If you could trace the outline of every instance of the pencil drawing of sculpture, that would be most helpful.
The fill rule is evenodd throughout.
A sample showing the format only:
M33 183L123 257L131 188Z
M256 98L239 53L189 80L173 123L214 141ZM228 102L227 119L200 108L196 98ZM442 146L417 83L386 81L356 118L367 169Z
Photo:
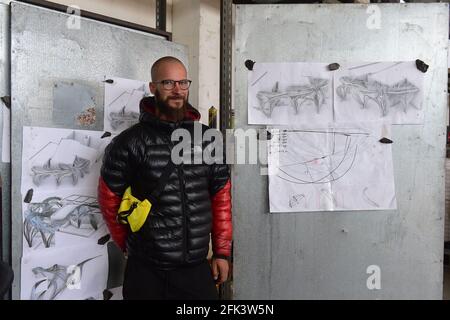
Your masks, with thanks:
M67 271L69 270L68 266L58 265L60 264L55 264L48 268L38 267L32 268L32 273L37 277L41 279L36 282L33 286L31 292L30 300L53 300L67 288L69 284L71 274ZM79 268L80 272L80 277L82 276L83 266L88 262L100 256L96 256L85 260L77 264L75 268Z
M131 111L126 111L126 106L125 106L118 112L110 112L109 116L110 122L111 127L115 130L119 129L121 127L127 128L139 122L139 113Z
M50 248L53 244L54 237L57 230L62 232L70 226L78 230L84 229L94 231L98 229L99 225L103 224L103 219L96 198L76 195L72 195L63 199L59 197L51 197L47 198L41 202L30 203L25 211L24 229L23 231L26 242L31 249L38 239L44 244L45 248ZM80 233L80 235L87 232Z
M396 107L398 104L402 108L405 114L412 107L419 110L421 108L413 103L420 90L406 78L392 85L387 85L375 80L369 79L369 74L364 75L359 77L354 77L344 76L339 79L341 85L336 88L336 93L342 100L346 100L350 97L360 105L362 109L367 109L371 100L379 107L380 111L381 117L387 116L390 108Z
M280 92L278 87L279 83L277 81L272 91L259 91L256 96L259 102L259 108L267 117L271 117L274 109L279 106L288 105L292 107L295 114L299 114L301 107L309 102L315 106L317 114L319 114L322 106L326 104L327 98L326 92L328 87L329 81L328 79L324 79L311 77L307 77L309 83L304 85L289 85L284 92Z
M53 166L51 164L51 159L42 167L38 166L34 166L31 168L33 180L33 183L38 187L42 182L45 179L52 176L56 179L56 183L59 187L63 179L68 178L72 180L72 184L75 185L78 183L79 178L83 178L85 174L89 174L90 161L76 156L72 165L63 163L59 163Z

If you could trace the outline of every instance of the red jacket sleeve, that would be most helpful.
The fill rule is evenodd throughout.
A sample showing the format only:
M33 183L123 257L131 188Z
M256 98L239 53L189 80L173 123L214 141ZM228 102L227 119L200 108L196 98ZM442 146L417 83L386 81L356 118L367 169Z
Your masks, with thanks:
M110 232L111 236L118 246L125 252L126 246L126 239L128 231L127 226L118 223L116 219L119 206L120 206L121 198L111 191L107 185L101 176L99 180L98 191L98 202L105 221L107 225Z
M229 178L226 183L212 198L212 208L213 218L211 239L212 237L212 244L213 256L219 258L227 258L231 256L232 232L231 200L231 182Z

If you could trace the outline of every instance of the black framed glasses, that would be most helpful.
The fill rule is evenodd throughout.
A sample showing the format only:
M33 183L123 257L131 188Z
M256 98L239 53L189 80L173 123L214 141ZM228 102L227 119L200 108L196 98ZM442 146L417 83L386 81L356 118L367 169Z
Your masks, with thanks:
M190 85L192 81L187 79L183 79L178 81L168 79L168 80L155 81L154 83L157 84L162 84L163 88L167 90L171 90L175 88L176 83L178 83L180 87L180 89L185 90L189 89Z

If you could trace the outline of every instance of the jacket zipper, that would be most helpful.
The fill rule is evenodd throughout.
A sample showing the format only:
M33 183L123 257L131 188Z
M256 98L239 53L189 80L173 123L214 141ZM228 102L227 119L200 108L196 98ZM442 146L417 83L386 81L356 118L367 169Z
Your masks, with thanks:
M182 242L183 258L183 262L187 264L187 221L186 202L185 197L184 178L183 163L177 165L178 176L179 178L181 196L182 206L182 220L183 218L182 226L182 230L183 238ZM179 128L181 123L177 123L175 127L175 129ZM171 142L173 148L173 144L171 140Z
M186 264L187 246L187 223L185 197L184 183L184 179L183 164L181 164L177 166L179 179L181 196L182 204L183 229L182 231L183 233L183 260Z

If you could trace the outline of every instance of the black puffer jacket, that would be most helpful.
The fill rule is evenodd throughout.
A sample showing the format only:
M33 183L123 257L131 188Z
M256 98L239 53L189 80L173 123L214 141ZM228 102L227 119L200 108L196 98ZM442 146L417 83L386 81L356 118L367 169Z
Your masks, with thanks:
M208 252L213 219L210 199L229 182L229 167L225 164L215 164L209 165L203 164L178 164L169 177L158 202L153 205L151 212L142 228L136 233L128 232L127 243L128 254L162 268L169 268L194 264L204 261ZM122 195L127 187L131 186L132 194L140 200L146 199L157 184L159 178L171 157L172 148L178 143L170 141L173 131L177 129L185 129L194 137L194 122L199 113L189 105L187 119L178 123L162 121L155 117L152 111L154 107L154 98L145 98L141 103L141 113L140 122L117 136L106 149L101 174L102 183L99 187L99 195L106 194L101 188L109 189L118 197ZM229 222L229 242L231 242L231 218ZM99 199L101 206L106 207L103 199ZM207 126L201 125L202 131L208 130ZM209 143L203 142L203 149Z

